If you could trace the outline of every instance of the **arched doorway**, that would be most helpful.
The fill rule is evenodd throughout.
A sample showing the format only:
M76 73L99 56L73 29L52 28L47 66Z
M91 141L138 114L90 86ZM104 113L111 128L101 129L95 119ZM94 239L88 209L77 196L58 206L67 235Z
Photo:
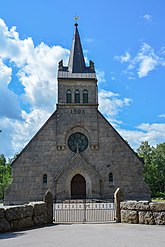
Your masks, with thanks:
M71 181L71 198L74 199L82 199L86 197L86 182L83 176L79 174L78 174L74 176Z

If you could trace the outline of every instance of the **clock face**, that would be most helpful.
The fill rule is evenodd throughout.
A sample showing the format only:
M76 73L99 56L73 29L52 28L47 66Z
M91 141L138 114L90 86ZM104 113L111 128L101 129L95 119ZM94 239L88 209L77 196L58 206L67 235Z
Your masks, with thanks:
M88 141L87 137L83 134L79 132L73 134L69 137L68 142L68 146L72 152L78 153L81 152L85 151L88 146Z

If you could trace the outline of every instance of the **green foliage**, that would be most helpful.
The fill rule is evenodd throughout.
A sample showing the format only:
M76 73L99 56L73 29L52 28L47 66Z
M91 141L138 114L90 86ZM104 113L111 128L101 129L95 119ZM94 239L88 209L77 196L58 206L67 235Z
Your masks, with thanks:
M156 192L155 198L160 198L165 199L165 192Z
M138 149L138 155L144 159L144 176L145 180L148 184L151 190L152 196L153 197L160 197L165 198L165 143L158 144L155 148L149 145L147 141L143 142L142 143Z
M4 198L4 192L5 190L9 185L11 182L12 176L11 161L7 162L6 159L2 153L0 156L0 200L3 200Z

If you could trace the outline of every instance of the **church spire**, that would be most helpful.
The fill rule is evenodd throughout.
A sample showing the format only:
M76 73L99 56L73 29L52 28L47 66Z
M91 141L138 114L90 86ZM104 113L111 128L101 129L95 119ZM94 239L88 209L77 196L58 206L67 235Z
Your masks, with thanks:
M69 61L68 66L68 71L72 73L81 73L85 72L85 67L86 69L85 62L82 47L78 30L78 25L76 21L75 26L75 30L73 38L72 45L70 53Z
M66 76L66 72L67 74L68 72L67 77L70 76L75 73L77 74L81 74L81 75L85 73L92 74L90 73L95 74L95 71L94 64L90 59L89 64L89 66L86 66L83 52L81 42L79 33L78 28L77 19L75 19L76 21L75 25L75 29L73 38L72 43L68 65L67 67L63 66L63 61L62 59L59 63L58 76L59 77L57 78Z

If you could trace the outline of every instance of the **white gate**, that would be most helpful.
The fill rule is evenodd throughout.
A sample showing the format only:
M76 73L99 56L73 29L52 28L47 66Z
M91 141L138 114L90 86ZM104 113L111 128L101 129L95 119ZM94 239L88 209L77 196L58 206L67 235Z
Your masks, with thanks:
M62 203L55 203L54 206L54 222L57 223L103 223L114 222L115 220L115 212L114 203L108 202L87 202L86 200L80 201L78 200L74 201L70 200L72 201L66 201Z

